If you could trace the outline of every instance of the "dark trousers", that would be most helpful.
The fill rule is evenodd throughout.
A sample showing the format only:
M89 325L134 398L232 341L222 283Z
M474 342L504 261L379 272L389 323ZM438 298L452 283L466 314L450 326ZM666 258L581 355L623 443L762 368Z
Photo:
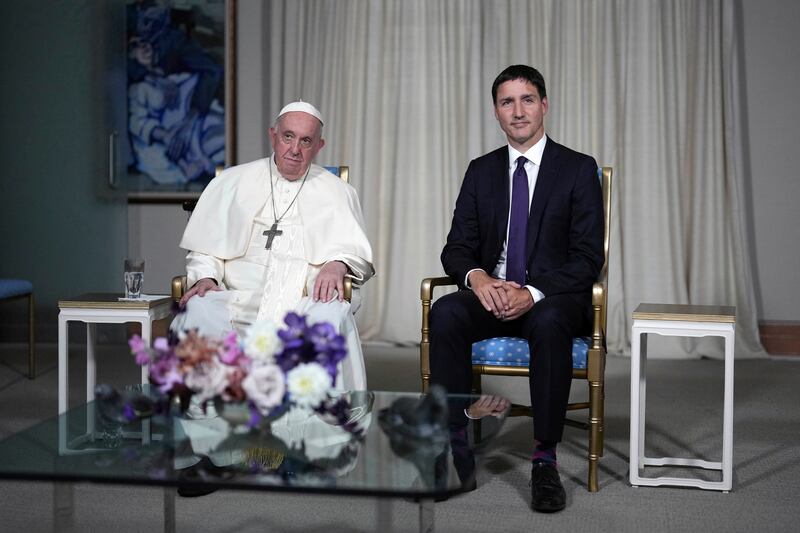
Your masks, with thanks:
M572 339L590 331L591 308L589 295L553 295L540 300L530 311L514 321L502 322L485 309L471 290L462 290L439 298L432 307L430 321L431 382L442 385L451 393L466 394L470 392L472 380L471 361L471 343L501 335L528 339L531 354L529 383L533 414L535 439L542 441L561 441L572 376Z

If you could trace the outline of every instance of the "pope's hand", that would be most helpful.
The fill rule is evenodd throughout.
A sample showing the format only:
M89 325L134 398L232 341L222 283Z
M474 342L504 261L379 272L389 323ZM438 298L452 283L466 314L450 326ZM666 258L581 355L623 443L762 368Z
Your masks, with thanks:
M189 299L198 294L201 297L205 296L206 292L211 291L220 291L222 290L212 278L203 278L194 284L194 286L184 294L179 303L180 307L184 307Z
M343 262L337 261L330 261L323 266L315 281L312 298L316 301L328 302L334 297L334 291L338 291L338 300L342 301L344 292L343 281L347 271L347 267Z

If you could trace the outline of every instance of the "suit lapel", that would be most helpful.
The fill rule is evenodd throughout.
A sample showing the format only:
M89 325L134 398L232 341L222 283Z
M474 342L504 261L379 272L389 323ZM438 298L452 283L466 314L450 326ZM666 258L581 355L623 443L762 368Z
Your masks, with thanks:
M493 198L495 218L494 222L498 240L501 245L505 241L510 207L509 202L509 180L508 171L509 161L508 149L507 147L498 151L498 162L494 167L496 171L493 177Z
M526 255L529 261L538 237L544 209L555 185L557 181L557 160L559 153L559 145L548 137L536 182L528 220L526 246Z

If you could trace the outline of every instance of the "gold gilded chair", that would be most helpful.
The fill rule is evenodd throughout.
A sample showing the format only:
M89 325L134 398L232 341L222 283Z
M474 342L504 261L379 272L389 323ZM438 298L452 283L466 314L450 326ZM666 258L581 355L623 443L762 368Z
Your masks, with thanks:
M187 290L187 275L176 276L172 279L171 292L173 298L177 303ZM325 169L342 179L345 183L349 183L349 166L326 166ZM352 295L352 279L345 277L344 281L343 294L344 299L350 302ZM183 209L189 212L193 211L196 201L192 201L184 202Z
M603 167L597 170L602 186L605 226L604 231L604 248L605 262L598 279L594 284L592 292L593 326L591 337L576 338L573 342L573 379L587 380L589 401L568 404L567 410L589 409L588 422L566 421L571 425L576 425L589 430L588 461L588 490L595 493L598 489L597 467L599 458L603 455L604 399L604 378L606 351L607 284L610 225L610 211L612 176L612 167ZM501 337L477 342L472 345L473 393L481 393L481 375L529 376L529 350L527 341L519 338ZM430 383L430 357L429 318L434 288L443 286L456 285L449 276L422 279L420 293L422 312L422 321L420 351L420 362L423 393L427 391ZM510 416L533 416L530 406L513 405Z

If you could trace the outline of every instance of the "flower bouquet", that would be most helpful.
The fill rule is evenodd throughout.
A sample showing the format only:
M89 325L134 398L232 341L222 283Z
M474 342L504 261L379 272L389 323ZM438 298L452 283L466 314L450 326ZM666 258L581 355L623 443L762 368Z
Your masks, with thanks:
M269 322L257 322L248 329L242 338L234 330L221 339L207 338L192 330L167 338L157 338L151 349L138 335L130 338L129 345L138 365L149 365L149 380L169 402L177 398L183 411L193 401L205 409L210 402L223 410L234 405L246 405L248 427L253 428L282 415L289 407L307 409L357 435L362 431L350 415L350 406L346 397L333 395L337 377L337 364L347 356L345 340L331 324L324 322L308 325L306 317L290 312L284 319L285 327L280 328ZM127 418L132 419L138 416L134 406L122 406Z

